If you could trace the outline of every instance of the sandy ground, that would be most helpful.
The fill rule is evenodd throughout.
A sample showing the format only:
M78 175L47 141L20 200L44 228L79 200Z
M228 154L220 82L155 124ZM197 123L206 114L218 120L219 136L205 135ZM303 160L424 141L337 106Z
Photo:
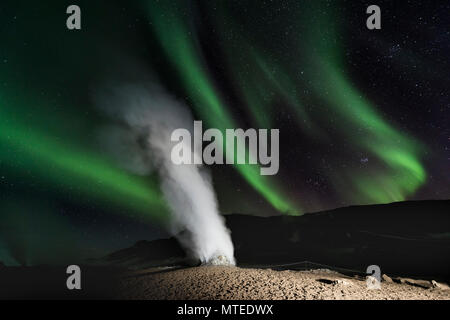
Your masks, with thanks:
M375 290L368 290L365 278L348 277L328 270L302 271L277 271L269 269L251 269L234 267L214 266L207 266L174 270L167 270L149 269L131 274L122 280L120 286L120 299L221 299L225 300L240 299L246 300L261 299L352 299L393 299L410 299L431 300L450 299L450 290L443 284L437 287L426 281L416 283L403 279L398 283L389 281L381 283L381 289ZM418 284L423 285L430 288L419 287Z

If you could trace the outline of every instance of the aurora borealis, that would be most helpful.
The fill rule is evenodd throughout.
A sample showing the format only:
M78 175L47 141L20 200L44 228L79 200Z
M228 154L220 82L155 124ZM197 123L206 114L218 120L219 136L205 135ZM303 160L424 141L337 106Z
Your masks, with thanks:
M155 175L140 176L124 171L98 143L98 133L108 121L95 109L92 97L104 81L138 77L133 70L155 74L164 88L190 107L195 117L210 128L280 128L280 172L275 176L261 176L257 165L214 166L210 168L221 212L263 215L308 213L343 206L423 199L448 199L450 192L450 96L448 89L450 69L450 40L448 3L419 1L402 5L379 1L383 14L383 30L371 31L365 28L367 3L354 1L170 1L140 0L125 4L118 1L76 1L82 11L82 30L70 31L65 28L65 8L71 3L63 1L57 5L44 1L30 5L25 1L1 1L0 13L0 262L33 264L44 259L31 252L41 245L26 230L24 236L10 230L31 228L25 221L33 209L33 225L46 231L41 246L60 240L77 251L80 246L104 250L127 245L145 236L144 228L157 228L169 216ZM161 236L156 230L148 238Z
M209 126L217 128L223 132L227 128L233 128L238 127L231 117L215 88L213 83L208 76L204 67L201 62L201 54L196 47L196 39L189 36L192 32L187 26L179 12L179 9L174 6L175 2L154 2L150 1L148 12L154 24L154 30L163 48L174 65L188 94L192 101L192 106L199 116L206 121ZM254 188L273 206L282 212L290 212L295 213L296 209L277 191L267 178L261 176L255 166L248 165L242 166L237 164L236 168L247 181ZM167 11L171 13L167 18L166 16Z

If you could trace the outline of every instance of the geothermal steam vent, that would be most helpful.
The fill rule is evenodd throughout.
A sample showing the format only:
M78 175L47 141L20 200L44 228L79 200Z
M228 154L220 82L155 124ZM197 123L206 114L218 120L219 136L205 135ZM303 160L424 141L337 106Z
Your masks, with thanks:
M174 144L171 140L171 135L174 130L180 128L185 128L193 132L193 119L187 107L175 99L158 86L151 83L147 85L127 85L114 88L108 88L96 97L98 106L103 110L115 121L115 125L111 125L102 133L102 141L109 151L113 153L123 167L135 173L147 175L156 169L161 181L161 189L170 209L172 217L169 231L178 239L190 257L199 260L202 264L215 265L235 265L233 246L229 232L225 225L223 217L219 213L216 197L212 186L209 172L199 165L175 165L171 160L171 150ZM197 156L188 145L192 157Z
M209 261L207 261L206 265L234 265L234 262L229 260L226 256L222 255L215 255L217 256L213 256Z

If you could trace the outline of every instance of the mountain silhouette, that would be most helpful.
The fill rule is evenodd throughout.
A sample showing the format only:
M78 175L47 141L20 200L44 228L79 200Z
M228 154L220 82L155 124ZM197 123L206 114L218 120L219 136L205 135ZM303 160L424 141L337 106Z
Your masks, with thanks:
M383 273L392 275L413 276L423 278L450 280L450 200L430 200L422 201L401 202L379 205L353 206L299 216L284 216L262 217L238 214L225 215L226 223L230 230L235 249L235 256L239 266L297 269L323 265L343 271L348 270L364 273L369 265L378 265ZM137 268L178 265L185 263L184 251L174 238L151 241L141 241L132 247L112 253L105 258L108 263Z

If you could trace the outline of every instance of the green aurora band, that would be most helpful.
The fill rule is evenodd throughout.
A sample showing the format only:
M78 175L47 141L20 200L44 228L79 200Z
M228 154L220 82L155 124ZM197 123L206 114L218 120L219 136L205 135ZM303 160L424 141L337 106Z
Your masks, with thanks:
M6 112L7 110L22 109L24 105L16 99L8 99L4 93L0 98L1 109L0 110L0 144L1 148L0 159L2 163L8 165L19 173L24 172L30 172L41 177L41 182L46 181L57 190L60 186L88 197L94 197L108 203L112 201L122 208L137 213L143 221L164 222L167 216L167 208L156 182L146 177L138 177L127 173L99 154L67 142L63 143L59 139L49 135L35 127L28 126L16 120L12 112ZM11 96L18 97L21 95L11 94Z
M332 178L337 190L342 192L343 196L351 197L354 202L373 203L385 203L405 200L416 192L426 181L426 172L420 160L425 148L421 143L397 130L382 117L376 109L355 86L344 72L345 68L343 51L338 40L337 32L340 28L339 21L343 19L328 9L327 14L316 13L315 17L322 17L313 21L308 20L312 27L308 46L315 49L308 54L308 63L314 70L313 89L336 115L339 133L357 150L364 150L375 157L379 163L377 170L358 172L346 172L335 173Z
M188 95L192 102L192 106L197 113L209 126L219 129L224 133L226 128L237 128L235 122L228 112L208 74L207 68L202 62L201 54L192 36L193 32L174 5L176 2L163 1L159 2L149 1L148 10L154 31L163 49L171 62L176 69ZM291 214L300 214L301 210L290 201L270 182L268 177L260 175L258 165L234 165L239 172L254 189L258 192L275 208L282 213Z
M258 125L268 125L270 120L261 117L260 113L269 114L274 98L278 97L297 114L299 127L318 142L329 143L333 138L325 129L337 126L337 134L351 146L352 150L372 155L377 159L377 169L361 171L352 168L351 172L345 172L345 168L328 174L329 179L341 196L355 203L367 204L372 203L384 203L405 200L416 192L426 181L426 172L419 159L425 149L419 142L398 131L384 119L344 73L345 65L338 35L340 17L333 13L334 9L322 1L317 1L304 8L303 12L295 12L289 17L303 36L301 44L294 36L286 47L293 48L291 57L299 58L285 60L286 67L281 63L282 57L273 58L262 53L264 47L241 27L236 23L231 23L233 14L225 15L226 7L222 6L215 20L219 22L220 31L232 28L233 40L225 41L224 49L230 60L229 66L238 82L244 101ZM326 110L318 106L317 110L304 108L307 104L304 100L310 99L307 95L300 97L300 91L315 93L313 101L308 103L316 104L320 100L325 106ZM308 82L298 78L299 73L312 75ZM337 119L323 120L324 111Z

